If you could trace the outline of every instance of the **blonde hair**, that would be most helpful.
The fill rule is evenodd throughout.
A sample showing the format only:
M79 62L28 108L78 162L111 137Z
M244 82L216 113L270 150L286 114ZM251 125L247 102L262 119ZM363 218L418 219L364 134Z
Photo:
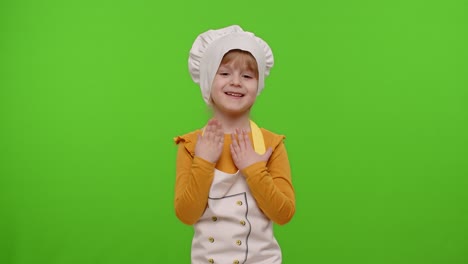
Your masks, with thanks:
M244 70L248 70L253 72L255 76L256 79L258 79L259 75L257 62L250 52L238 49L235 49L228 51L223 57L220 64L221 65L232 63L236 67L238 67Z

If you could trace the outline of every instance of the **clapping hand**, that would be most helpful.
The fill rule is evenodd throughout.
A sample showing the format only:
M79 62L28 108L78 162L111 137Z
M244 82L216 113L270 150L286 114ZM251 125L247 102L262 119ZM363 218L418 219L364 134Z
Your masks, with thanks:
M212 163L216 163L218 160L222 152L224 143L224 134L221 123L215 119L211 119L207 124L204 131L204 135L198 135L197 142L195 148L195 155L203 159Z
M230 148L232 157L235 164L238 169L241 170L255 163L264 161L268 161L272 153L272 148L270 147L265 153L261 155L256 153L250 140L248 133L244 130L236 129L235 133L231 134L232 142Z

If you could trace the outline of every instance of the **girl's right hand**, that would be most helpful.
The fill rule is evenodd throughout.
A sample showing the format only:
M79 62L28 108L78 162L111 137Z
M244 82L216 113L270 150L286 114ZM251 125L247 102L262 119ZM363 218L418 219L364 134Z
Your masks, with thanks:
M210 119L205 128L203 136L199 134L195 148L195 155L203 159L212 163L216 163L218 160L222 152L224 144L224 134L221 123L215 119Z

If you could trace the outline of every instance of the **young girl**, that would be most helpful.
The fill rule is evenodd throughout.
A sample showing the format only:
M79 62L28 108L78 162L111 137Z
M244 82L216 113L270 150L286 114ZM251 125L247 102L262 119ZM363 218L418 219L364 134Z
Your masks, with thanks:
M204 100L213 109L213 117L203 128L175 138L175 142L179 145L177 159L175 193L175 209L177 217L184 223L194 227L191 256L192 263L276 264L282 262L281 250L273 234L273 222L282 225L290 221L295 212L295 195L291 180L289 161L283 141L284 137L257 126L250 118L250 110L264 86L264 80L273 65L273 57L270 47L262 40L251 33L243 31L238 25L204 32L195 41L190 52L189 69L193 80L200 85Z

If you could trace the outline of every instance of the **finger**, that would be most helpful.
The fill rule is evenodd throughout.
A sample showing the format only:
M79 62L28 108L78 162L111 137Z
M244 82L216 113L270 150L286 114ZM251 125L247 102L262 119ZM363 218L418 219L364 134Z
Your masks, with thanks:
M224 137L222 137L220 141L218 143L218 148L222 150L224 146Z
M221 127L221 122L219 120L215 119L212 120L213 130L216 131Z
M231 155L234 161L237 161L237 152L236 152L234 147L232 143L230 146Z
M240 132L239 130L238 139L239 145L241 149L245 149L246 148L245 143L243 130L241 130Z
M218 144L222 144L221 145L223 144L224 136L225 135L216 134L214 140L215 140L214 142Z
M224 132L223 127L220 121L218 127L219 129L221 134L224 136Z
M235 133L231 133L231 145L235 146L237 143L237 142L236 138Z
M207 127L211 128L209 129L211 130L213 126L214 120L212 119L210 119L207 124Z
M252 149L252 145L250 139L250 138L247 132L244 129L244 133L243 135L245 143L246 148L248 149Z
M218 127L222 130L222 123L220 121L216 120L217 122Z
M266 152L262 155L262 159L266 161L268 161L272 154L273 150L271 147L269 147Z
M208 140L213 140L215 131L213 121L214 123L214 120L210 120L207 125L206 132L205 130L206 134Z
M242 133L240 129L237 129L236 137L237 139L237 143L239 151L241 151L245 148L244 145L244 141L242 135Z
M219 120L215 126L215 133L221 136L221 135L224 136L224 132L222 128L221 123L220 124Z
M221 134L220 136L219 134L218 142L223 143L224 143L225 136L223 135L225 134Z
M239 147L235 133L233 133L232 135L231 133L231 137L232 145L231 143L233 150L237 152L239 148Z
M211 128L210 124L210 120L206 125L204 131L204 135L210 134L209 133Z

